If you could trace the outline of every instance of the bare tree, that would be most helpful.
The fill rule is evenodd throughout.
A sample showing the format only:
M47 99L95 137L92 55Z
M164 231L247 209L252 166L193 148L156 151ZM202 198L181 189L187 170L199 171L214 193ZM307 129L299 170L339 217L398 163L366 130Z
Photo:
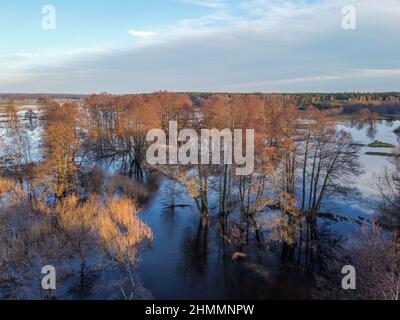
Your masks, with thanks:
M386 228L392 231L398 242L400 238L400 157L395 157L391 159L392 164L392 168L385 168L383 175L377 178L377 188L381 196L381 200L379 210L380 213L379 218L379 222Z

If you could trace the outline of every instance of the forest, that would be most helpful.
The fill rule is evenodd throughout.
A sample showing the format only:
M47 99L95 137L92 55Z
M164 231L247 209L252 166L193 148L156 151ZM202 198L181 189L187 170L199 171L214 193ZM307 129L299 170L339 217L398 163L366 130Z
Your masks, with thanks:
M389 152L393 155L378 175L370 178L368 184L374 188L376 196L368 217L346 217L346 212L328 210L330 201L362 197L354 184L366 170L362 162L364 145L340 125L344 118L351 122L352 126L374 131L376 123L386 117L396 124L400 108L399 93L374 94L215 94L156 92L146 95L36 96L1 96L0 113L0 299L73 299L78 297L116 299L149 299L155 296L142 280L139 270L143 255L150 251L159 234L146 222L146 211L158 193L163 193L167 200L158 214L176 215L183 209L194 215L195 239L186 239L181 249L187 251L188 264L199 263L214 268L200 258L207 259L211 245L223 248L224 263L245 273L254 274L249 280L262 282L262 297L274 296L270 289L286 274L297 279L291 285L305 288L297 297L309 299L379 299L398 300L400 296L400 160L398 127L390 130L398 139L396 145L375 143L375 147L393 147ZM255 169L250 175L239 176L235 174L236 164L202 164L150 165L145 156L150 143L145 138L151 129L161 129L169 133L169 121L177 121L179 131L189 127L200 134L202 129L254 129ZM49 294L40 287L41 267L52 264L57 270L58 290ZM355 266L357 273L357 290L342 290L342 269L345 265ZM336 221L352 225L350 231L342 233L326 228L326 223ZM262 259L272 259L279 270L274 276L268 276L268 264ZM233 296L238 284L230 284ZM252 294L244 292L240 297L251 298ZM22 103L20 99L30 99L30 103ZM198 275L206 271L197 269Z

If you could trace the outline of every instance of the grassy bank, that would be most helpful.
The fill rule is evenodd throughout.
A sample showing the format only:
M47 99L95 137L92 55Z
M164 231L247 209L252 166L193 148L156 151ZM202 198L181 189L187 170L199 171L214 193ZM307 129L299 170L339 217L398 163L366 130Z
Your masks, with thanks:
M383 142L378 140L375 140L375 141L369 144L368 147L375 148L394 148L395 146L395 145L388 143Z

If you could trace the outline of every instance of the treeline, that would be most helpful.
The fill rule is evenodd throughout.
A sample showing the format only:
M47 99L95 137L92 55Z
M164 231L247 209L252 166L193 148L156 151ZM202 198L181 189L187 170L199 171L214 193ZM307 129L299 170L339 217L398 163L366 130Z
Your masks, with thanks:
M310 93L288 94L268 94L262 93L248 94L262 97L265 99L279 101L279 103L286 105L290 104L298 107L303 110L311 106L321 110L330 109L341 109L344 114L356 114L361 110L366 108L371 112L379 114L387 114L387 115L400 113L400 93L396 92L389 92L387 93ZM211 96L213 94L203 93L189 93L190 96L193 101L201 101ZM223 93L219 95L231 97L237 94L230 93Z
M24 100L37 100L42 101L45 99L55 99L53 100L64 99L77 100L82 99L88 96L89 95L71 94L58 94L40 93L36 94L20 93L0 93L0 103L2 99L4 101L13 100L17 101Z
M231 97L238 95L244 95L257 96L267 100L273 100L285 105L293 105L298 107L303 110L311 106L321 110L330 109L341 109L344 114L356 114L363 109L367 109L373 113L391 115L400 113L400 92L366 93L351 92L345 93L287 93L283 94L275 93L254 93L250 94L232 93L213 93L189 92L179 94L187 95L196 106L200 105L211 96L216 95ZM82 100L87 99L90 95L70 94L9 94L5 93L0 95L0 100L6 101L11 100L19 101L24 100L37 100L39 104L43 103L46 99L61 100ZM143 94L143 96L150 96L153 94Z
M343 106L343 113L348 114L358 114L363 110L367 110L371 113L375 113L379 115L395 115L400 114L400 102L395 102L391 103L385 102L380 104L372 103L368 103L362 104L364 103L347 104Z

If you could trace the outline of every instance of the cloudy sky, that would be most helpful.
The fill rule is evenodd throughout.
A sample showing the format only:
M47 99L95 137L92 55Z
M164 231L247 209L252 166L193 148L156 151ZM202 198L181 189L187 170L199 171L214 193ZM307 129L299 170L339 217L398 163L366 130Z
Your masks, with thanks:
M150 92L158 90L181 91L268 92L290 92L387 91L400 91L400 0L163 0L1 0L0 5L0 92L92 93L97 92L125 93ZM342 7L350 4L356 8L356 30L342 29ZM52 5L56 11L56 30L42 29L43 5Z

